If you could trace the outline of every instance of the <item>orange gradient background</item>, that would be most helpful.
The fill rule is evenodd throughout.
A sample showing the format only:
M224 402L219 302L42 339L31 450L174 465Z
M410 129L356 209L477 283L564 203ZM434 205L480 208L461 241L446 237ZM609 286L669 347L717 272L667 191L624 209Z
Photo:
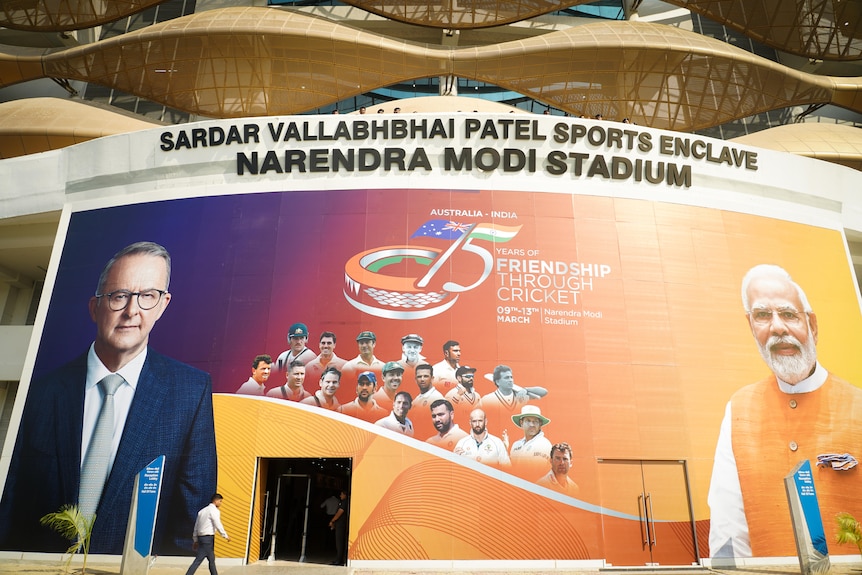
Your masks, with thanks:
M547 325L534 313L529 324L497 322L500 282L494 273L477 289L463 293L451 311L427 320L407 322L365 316L350 308L346 317L340 283L321 290L320 301L310 303L309 324L314 333L339 324L339 354L346 359L356 354L349 333L360 328L376 331L380 360L398 359L402 334L422 333L429 363L440 361L439 344L451 338L461 341L463 363L479 368L475 385L483 395L494 388L483 376L499 363L512 366L516 384L547 387L548 397L535 402L552 421L544 430L552 442L567 441L574 450L571 476L580 486L579 502L533 487L531 478L518 478L492 469L478 470L421 443L426 437L399 438L354 425L355 420L289 404L228 395L214 396L219 463L219 489L231 502L223 511L229 533L246 533L251 525L249 557L257 557L261 510L260 483L255 484L256 458L353 457L350 533L350 559L600 559L620 555L618 534L630 528L630 521L596 513L597 507L629 514L637 513L618 476L608 472L603 459L686 461L701 558L707 556L708 509L706 499L716 441L726 402L737 389L761 379L768 371L757 352L740 303L740 281L751 266L767 262L785 267L806 292L819 320L818 359L827 369L858 386L862 378L855 342L862 326L857 294L843 236L840 231L727 211L648 201L540 193L485 191L474 193L390 190L369 193L365 216L336 214L321 217L328 227L362 225L366 240L346 255L384 245L444 246L426 238L409 239L409 235L429 218L430 208L515 212L518 219L493 220L497 224L523 226L515 239L498 247L539 251L538 255L517 257L610 265L612 273L594 281L594 290L581 292L577 306L532 304L536 307L601 312L601 318L580 317L577 326ZM689 510L678 504L656 510L664 535L684 546ZM446 278L468 285L477 275L470 258L459 253L445 269ZM218 547L222 555L244 557L247 541L240 537ZM493 421L488 430L499 437L504 427L514 442L521 433L511 422ZM407 374L401 387L415 394L413 379ZM339 396L353 397L352 384L343 384ZM327 262L342 269L349 256ZM452 218L458 221L488 221L492 218ZM306 389L314 392L317 383L306 381ZM475 242L493 252L494 244ZM427 417L411 411L411 419Z

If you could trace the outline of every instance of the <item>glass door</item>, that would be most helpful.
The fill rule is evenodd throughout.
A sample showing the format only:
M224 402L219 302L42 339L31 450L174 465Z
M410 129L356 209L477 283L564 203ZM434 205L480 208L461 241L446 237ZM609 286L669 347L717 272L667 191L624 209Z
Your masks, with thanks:
M602 516L606 561L613 565L692 565L698 562L698 550L685 461L599 459L599 477L603 512Z

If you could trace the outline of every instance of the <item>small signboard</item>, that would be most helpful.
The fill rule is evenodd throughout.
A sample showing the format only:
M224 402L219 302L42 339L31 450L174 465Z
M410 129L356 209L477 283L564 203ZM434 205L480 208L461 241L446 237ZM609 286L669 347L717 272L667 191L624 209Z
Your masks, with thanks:
M828 573L831 567L823 524L811 470L811 464L807 459L798 464L790 474L785 477L785 484L791 516L799 561L802 575L820 575Z
M146 575L149 571L153 540L165 461L165 456L161 455L149 464L138 473L135 482L121 568L120 575Z

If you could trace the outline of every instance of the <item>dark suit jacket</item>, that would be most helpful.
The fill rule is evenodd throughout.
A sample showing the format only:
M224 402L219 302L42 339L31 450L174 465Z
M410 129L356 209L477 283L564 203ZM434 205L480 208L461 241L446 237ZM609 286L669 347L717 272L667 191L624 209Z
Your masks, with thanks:
M191 536L197 511L208 503L216 489L217 471L211 381L208 374L149 350L124 428L113 467L107 480L96 514L90 549L91 553L122 554L135 478L138 472L159 455L166 455L153 552L160 555L187 554L191 548ZM71 544L38 523L40 518L64 505L77 503L80 474L83 412L87 358L86 353L68 364L32 383L28 394L0 508L0 548L7 550L63 552Z

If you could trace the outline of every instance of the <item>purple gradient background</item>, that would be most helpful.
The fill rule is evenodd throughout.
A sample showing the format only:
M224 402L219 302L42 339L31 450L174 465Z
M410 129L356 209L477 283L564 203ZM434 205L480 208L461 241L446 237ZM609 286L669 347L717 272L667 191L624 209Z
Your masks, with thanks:
M476 201L476 192L408 190L348 190L338 191L263 193L173 200L77 212L72 214L33 375L34 379L85 352L96 334L86 304L94 292L101 269L114 253L134 241L150 240L164 245L172 255L171 304L150 335L150 347L212 374L214 392L234 392L250 375L253 356L265 352L275 357L287 348L286 333L290 323L304 321L311 331L308 344L316 353L319 334L326 329L338 334L337 355L348 360L357 355L355 335L366 328L378 332L377 357L384 361L401 357L400 336L417 330L427 338L424 353L432 364L442 359L441 344L452 337L452 316L448 313L416 323L365 316L347 303L342 293L345 262L357 252L387 244L402 244L428 218L430 207L449 207L453 194ZM460 323L458 338L479 337L490 345L484 353L474 346L473 362L481 352L493 366L497 354L494 344L479 328L494 323L494 306L488 306L487 315L465 305L474 321ZM283 375L273 374L267 387L283 384ZM341 398L355 395L349 387L338 392ZM304 386L312 392L318 384L307 380Z
M249 376L251 359L258 353L279 354L286 346L285 333L292 322L320 316L328 298L318 299L319 281L331 283L339 295L343 277L343 259L328 251L355 233L362 234L367 193L363 191L334 191L256 194L176 200L73 213L40 346L34 378L85 352L96 332L87 310L87 300L93 295L101 269L115 252L134 241L149 240L163 244L172 255L171 304L150 335L151 347L212 374L215 391L232 391ZM318 234L329 216L344 223L327 242ZM332 260L336 265L318 267L318 262Z

